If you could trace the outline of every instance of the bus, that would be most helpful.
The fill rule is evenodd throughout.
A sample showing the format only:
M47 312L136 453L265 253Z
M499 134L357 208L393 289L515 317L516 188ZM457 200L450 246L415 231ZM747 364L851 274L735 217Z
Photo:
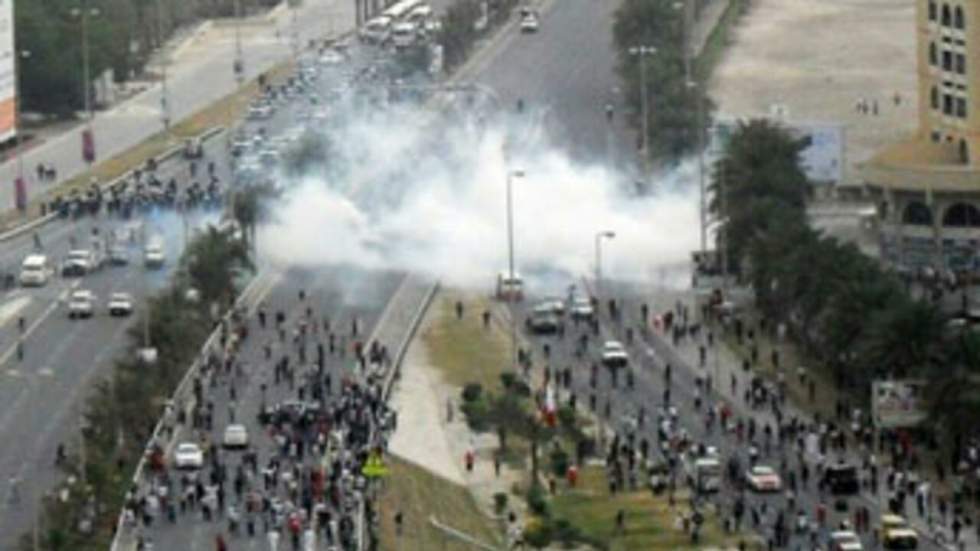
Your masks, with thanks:
M424 3L420 0L401 0L385 10L384 9L383 15L388 16L394 22L398 22L405 18L414 10Z

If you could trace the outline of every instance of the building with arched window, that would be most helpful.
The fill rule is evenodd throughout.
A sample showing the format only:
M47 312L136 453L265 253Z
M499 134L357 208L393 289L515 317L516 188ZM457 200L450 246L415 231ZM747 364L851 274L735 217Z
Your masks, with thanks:
M911 140L890 146L861 165L865 188L876 200L880 219L882 256L898 264L912 267L925 264L957 270L980 267L980 70L980 0L917 0L916 23L917 27L918 131Z

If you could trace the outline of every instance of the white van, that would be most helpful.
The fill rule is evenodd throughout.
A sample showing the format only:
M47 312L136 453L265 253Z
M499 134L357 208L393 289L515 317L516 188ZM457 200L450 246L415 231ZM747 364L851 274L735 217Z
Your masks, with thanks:
M367 43L382 44L388 40L392 24L392 18L383 15L370 20L360 29L359 34L361 40Z
M165 254L162 241L156 240L151 240L146 246L144 252L144 264L146 268L151 269L161 268L165 262Z
M34 254L26 257L22 263L19 279L22 286L45 286L52 270L45 255Z

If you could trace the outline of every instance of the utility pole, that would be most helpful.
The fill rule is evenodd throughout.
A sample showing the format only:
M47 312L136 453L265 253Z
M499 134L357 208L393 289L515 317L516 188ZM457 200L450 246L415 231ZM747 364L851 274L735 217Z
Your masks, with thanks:
M82 0L81 5L70 10L70 14L80 20L82 48L83 94L83 102L86 120L86 126L83 132L83 157L86 163L90 165L95 161L95 147L92 126L93 114L91 97L90 64L88 29L88 18L100 16L100 10L94 7L88 9L87 0Z
M522 170L510 170L507 174L506 185L507 227L508 253L508 280L506 288L509 290L508 299L511 303L516 300L516 293L513 287L515 283L514 241L513 220L512 182L514 178L523 178L525 174ZM516 314L511 307L510 316L510 328L511 354L512 366L517 367L517 345Z
M18 185L24 189L24 206L26 209L26 182L24 178L24 169L22 144L23 140L22 111L22 61L30 57L30 52L26 50L21 50L17 52L14 70L15 88L16 97L15 100L15 121L14 121L16 141L17 169L17 175ZM15 206L21 207L20 202Z
M615 238L615 232L606 230L608 231L597 232L594 237L595 255L595 292L596 300L601 309L601 283L602 279L601 264L601 242L603 238L610 239ZM598 311L596 313L598 316Z
M629 48L629 53L634 56L638 56L640 60L641 84L641 141L640 148L645 167L647 163L648 153L649 120L647 83L646 72L646 60L648 56L656 55L657 51L656 47L645 45L639 45Z

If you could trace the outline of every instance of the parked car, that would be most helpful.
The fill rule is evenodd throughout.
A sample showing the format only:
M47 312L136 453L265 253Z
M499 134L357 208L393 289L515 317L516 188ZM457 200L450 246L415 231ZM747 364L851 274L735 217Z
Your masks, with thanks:
M540 23L537 12L529 8L522 8L520 12L520 28L522 33L535 33L539 31Z
M608 368L623 368L628 366L629 362L629 357L623 345L618 341L605 341L600 357L601 363Z

